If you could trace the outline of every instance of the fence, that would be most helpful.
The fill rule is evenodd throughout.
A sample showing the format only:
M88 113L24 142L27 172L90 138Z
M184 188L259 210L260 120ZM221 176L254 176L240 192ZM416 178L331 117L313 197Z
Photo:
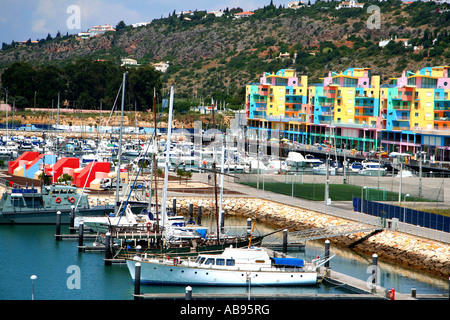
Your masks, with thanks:
M329 184L344 184L344 177L346 185L352 185L366 189L364 193L366 199L388 201L398 201L400 192L401 202L407 194L410 201L412 197L419 199L436 202L440 202L444 201L444 184L445 178L421 178L416 177L402 178L401 183L399 177L383 176L379 177L375 176L347 175L346 177L337 175L335 176L329 176ZM313 184L312 188L315 188L314 184L318 184L317 189L323 188L318 185L326 183L326 176L322 175L305 174L300 172L292 175L256 174L235 174L235 182L240 183L244 183L255 186L258 185L259 189L269 190L270 183L283 183L287 185L291 185L292 190L295 190L295 184L309 183ZM360 195L362 191L355 191L354 197Z
M238 183L243 183L255 182L256 179L259 180L259 189L244 186L240 187L237 183L233 185L235 191L240 191L241 187L247 194L250 189L254 191L250 193L257 197L268 200L295 206L309 210L331 215L341 218L373 225L379 225L381 217L377 214L373 215L359 212L360 205L356 205L354 210L347 210L331 205L325 205L324 201L312 201L301 199L289 194L284 195L266 190L264 190L263 183L267 181L283 181L287 184L293 183L295 188L295 183L307 183L308 179L313 179L318 183L325 183L325 177L322 177L322 182L318 182L319 176L299 175L292 177L286 177L282 175L260 175L258 178L257 175L241 174L228 179ZM404 223L402 219L397 218L398 222L395 227L395 230L416 236L432 240L439 241L446 243L450 243L450 233L447 231L442 231L427 227L421 226L416 224ZM342 179L342 177L330 177L330 184L335 179ZM353 198L362 196L360 192L352 197ZM431 217L429 220L432 225L434 221ZM444 221L443 225L450 223Z
M450 233L450 217L440 215L399 206L378 202L366 200L362 200L358 198L353 198L354 211L362 212L374 216L376 216L387 219L398 219L398 221L408 224Z

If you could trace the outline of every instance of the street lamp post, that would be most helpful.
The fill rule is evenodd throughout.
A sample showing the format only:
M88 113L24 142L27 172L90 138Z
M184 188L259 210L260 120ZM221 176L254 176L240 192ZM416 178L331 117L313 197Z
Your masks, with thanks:
M32 300L34 300L34 287L35 281L37 278L37 276L36 275L32 275L30 278L32 281Z
M405 218L406 206L406 198L410 196L410 194L406 194L404 197L404 202L403 217L403 222L405 222Z

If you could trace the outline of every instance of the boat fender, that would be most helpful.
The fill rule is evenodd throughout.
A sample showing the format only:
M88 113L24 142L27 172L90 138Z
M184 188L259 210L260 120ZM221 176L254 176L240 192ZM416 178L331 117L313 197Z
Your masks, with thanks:
M74 197L70 197L68 198L69 202L74 203L75 202L75 198Z
M57 203L60 203L61 202L61 198L59 197L57 197L56 200Z

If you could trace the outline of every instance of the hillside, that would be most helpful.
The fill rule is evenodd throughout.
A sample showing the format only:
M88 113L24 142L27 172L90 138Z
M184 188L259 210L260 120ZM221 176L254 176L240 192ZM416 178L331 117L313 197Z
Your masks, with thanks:
M342 71L350 67L371 67L373 74L381 75L384 83L391 77L399 76L404 69L415 71L423 67L450 63L450 13L445 5L440 5L433 2L418 2L407 5L397 1L390 0L383 2L365 2L364 9L336 9L338 2L319 2L296 10L280 8L270 5L258 10L249 18L233 19L230 12L219 18L198 11L188 19L176 16L155 20L148 26L136 28L128 27L94 38L83 40L70 36L42 40L38 43L21 46L3 44L3 48L0 52L0 68L4 69L18 61L30 62L35 67L49 64L61 67L81 58L108 60L119 66L122 57L136 58L140 64L163 61L170 61L169 71L161 76L163 87L175 86L178 98L215 98L238 104L243 103L245 84L258 81L263 71L276 71L282 68L294 68L301 74L308 75L310 83L318 82L329 71ZM369 29L367 22L374 16L366 10L372 4L380 7L380 29ZM385 48L378 47L379 40L390 39L408 39L409 47L405 47L403 43L391 41ZM289 52L289 58L279 58L279 53Z

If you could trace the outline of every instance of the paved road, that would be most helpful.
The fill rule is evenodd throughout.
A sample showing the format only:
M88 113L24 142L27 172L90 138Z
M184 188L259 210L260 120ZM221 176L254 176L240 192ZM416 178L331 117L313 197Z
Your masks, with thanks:
M224 180L224 189L241 192L243 196L258 197L270 200L274 200L290 204L297 205L306 202L315 203L319 205L324 203L324 201L312 201L279 194L247 186L234 182L234 178L225 175ZM439 207L450 207L450 179L436 178L422 178L422 189L424 194L438 194L443 201L433 204ZM402 187L403 194L415 187L418 191L419 178L403 178ZM387 187L392 188L393 191L398 192L398 180L393 184L391 177L380 177L381 185ZM332 201L330 206L342 209L353 210L352 201ZM354 178L354 182L360 182L356 185L378 185L377 177L367 177L360 181ZM306 183L314 182L319 183L325 183L325 176L309 176L305 175L303 181ZM201 182L208 183L208 173L193 173L192 180ZM330 177L330 184L335 183L342 183L343 176ZM217 178L219 185L220 179L219 174ZM392 204L399 204L395 200ZM405 199L402 197L401 202ZM260 182L262 185L262 178ZM211 183L212 186L212 178Z

